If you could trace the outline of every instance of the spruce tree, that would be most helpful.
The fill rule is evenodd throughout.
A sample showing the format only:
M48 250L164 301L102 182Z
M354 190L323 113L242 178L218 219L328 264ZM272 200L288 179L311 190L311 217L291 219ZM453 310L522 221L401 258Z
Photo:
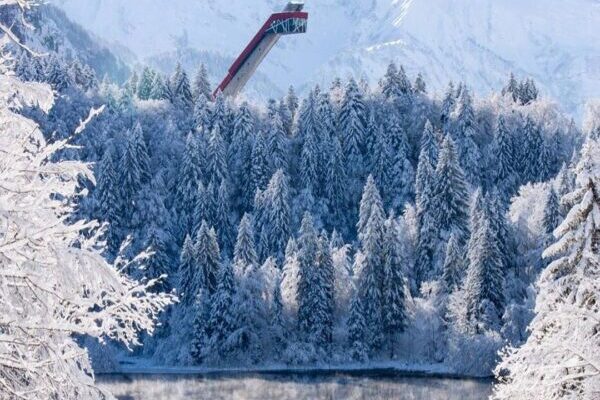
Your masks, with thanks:
M157 73L154 78L152 84L149 98L155 100L163 100L167 98L167 92L164 79L160 73Z
M263 132L259 132L256 136L253 146L251 157L252 162L249 182L251 185L247 193L253 200L256 190L259 189L264 190L269 182L269 166L267 142L266 136Z
M120 184L118 180L118 176L117 167L119 163L117 152L114 146L113 142L109 142L99 166L98 175L98 181L96 191L96 196L100 211L99 219L110 224L108 229L106 238L109 251L113 253L117 251L120 245L120 237L119 230L121 223L121 205Z
M193 217L196 207L197 197L202 180L202 175L200 154L197 139L191 132L186 139L186 145L178 175L178 180L175 192L175 207L180 223L181 228L184 233L191 233L194 222Z
M504 277L502 270L502 258L496 242L495 234L485 213L481 218L478 231L472 233L473 237L473 245L469 250L468 258L469 264L464 286L466 303L467 317L470 322L470 328L472 333L480 333L489 328L500 328L496 326L489 326L489 321L498 321L504 310L504 297L503 293ZM495 315L486 315L487 310L484 306L484 301L491 304L495 311Z
M140 100L149 100L151 97L152 89L154 82L155 78L155 74L149 67L145 67L143 70L140 81L137 88L137 95Z
M281 118L278 113L272 120L268 134L268 155L270 167L270 171L274 172L280 169L287 172L289 168L288 163L288 159L289 145L286 132Z
M499 116L492 145L494 155L493 159L494 161L493 169L494 173L494 183L502 188L508 198L516 188L516 173L515 169L517 165L517 161L514 141L511 133L506 125L505 117Z
M143 272L146 279L159 279L159 283L152 287L152 291L157 292L169 292L171 288L170 278L169 275L171 268L171 261L167 253L167 249L164 237L165 233L160 230L156 226L152 226L149 231L146 246L153 254L144 263L145 268Z
M445 287L446 293L452 293L458 288L459 288L465 274L464 247L461 243L462 239L458 233L454 232L451 235L447 245L446 250L443 268L442 279Z
M479 148L475 141L475 137L476 133L475 129L476 123L472 97L468 88L464 87L457 102L455 114L456 114L456 125L454 138L458 153L460 164L464 171L468 182L474 185L478 185L480 181L480 165L482 156Z
M194 101L195 103L201 95L208 99L212 98L212 93L205 64L202 63L199 68L194 79L193 88L192 92Z
M232 229L230 220L231 210L231 206L230 195L227 182L223 180L217 189L214 215L214 225L217 229L218 237L221 249L227 254L231 254L233 248Z
M367 233L367 225L374 209L378 213L383 213L383 203L376 182L371 174L368 178L364 188L359 211L359 220L357 224L358 239L362 241Z
M382 92L386 99L394 99L402 95L401 84L398 69L395 63L391 62L388 66L386 73L383 79L380 83L381 88Z
M204 275L198 263L196 248L192 239L191 239L189 235L185 238L181 251L178 272L178 294L181 304L185 307L190 307L195 302L200 291L204 286Z
M334 298L334 269L331 251L326 233L322 233L318 240L314 271L314 281L312 290L313 314L312 316L313 320L312 335L313 339L318 346L327 352L331 351L330 347L333 341L334 309L335 305Z
M132 216L136 209L136 198L142 186L142 172L140 166L140 160L138 156L136 137L131 131L128 131L125 138L124 149L119 166L121 173L119 185L121 190L122 210L124 219L130 221Z
M423 94L423 95L427 94L427 86L425 81L421 73L419 72L415 81L413 85L413 91L418 94Z
M273 176L267 188L264 193L262 222L261 227L261 238L260 249L261 259L266 259L268 255L274 255L277 260L282 260L286 244L291 234L291 221L290 198L288 178L282 170L278 170Z
M561 220L560 205L558 196L554 188L551 188L546 200L544 209L543 220L543 224L544 232L549 239L553 237L553 233L560 224Z
M304 337L309 338L315 327L314 300L314 291L316 286L315 277L315 267L318 248L318 238L317 233L314 227L312 217L307 212L303 218L299 234L298 243L298 260L299 264L298 277L297 297L298 311L298 327L300 332Z
M348 338L350 350L350 355L353 361L364 362L368 360L368 351L367 346L365 343L365 337L367 330L364 311L360 296L356 295L351 303L350 314L348 321Z
M292 118L295 118L299 105L298 97L296 95L293 86L289 86L288 93L286 97L286 104L292 115Z
M206 289L209 295L213 295L216 291L220 265L220 250L217 239L217 236L214 229L208 227L207 223L203 221L196 235L195 252L197 256L197 264L203 275L203 289Z
M455 110L456 105L455 90L453 82L450 82L443 100L441 108L441 112L440 119L441 123L445 126L450 121L453 114Z
M194 105L193 116L195 131L200 134L209 135L212 118L208 98L201 94L195 99Z
M379 194L375 186L372 197L368 194L374 186L370 178L364 190L363 201L372 203L361 207L361 217L368 215L366 224L361 234L362 252L364 256L364 264L360 281L360 291L365 314L366 324L369 328L367 342L370 352L377 349L382 345L383 323L383 303L384 273L383 269L384 263L384 214Z
M347 200L346 193L347 178L341 144L337 138L332 138L332 150L327 164L325 186L325 194L329 210L327 215L329 218L329 225L338 228L342 228L345 218Z
M386 224L384 242L384 260L383 273L384 277L383 296L383 309L384 333L389 341L390 355L392 359L395 357L395 336L404 331L407 325L407 315L405 301L403 265L401 254L399 239L396 230L396 225L393 218L389 218Z
M136 156L139 166L141 182L144 183L149 183L151 179L150 157L144 136L142 128L139 122L135 126L133 132L133 139L135 143Z
M567 197L572 206L566 218L555 231L556 241L543 254L544 258L554 260L542 273L538 281L539 292L536 301L534 318L529 327L531 334L525 343L518 349L511 349L504 354L504 359L495 371L499 381L494 392L494 400L524 398L536 400L572 398L577 399L592 399L597 397L599 371L597 366L599 341L598 337L600 314L598 309L599 293L598 277L600 273L599 252L600 225L597 217L600 213L600 200L598 188L598 156L600 149L597 141L588 139L583 148L580 161L575 169L577 174L576 187Z
M341 105L339 117L340 125L340 130L342 133L342 148L346 158L348 174L352 185L358 185L362 177L365 165L363 155L364 149L367 112L363 97L355 81L351 78L346 86L344 99ZM358 198L359 192L357 193L351 193L351 198Z
M468 207L469 195L463 172L458 162L457 156L454 143L448 135L442 145L435 176L436 177L433 194L433 207L436 214L435 218L438 227L442 232L448 238L451 232L458 232L462 237L466 237L468 230Z
M438 230L435 219L436 212L433 201L435 180L437 180L433 167L426 148L422 148L419 158L416 180L416 200L418 232L418 239L414 275L417 288L434 272L434 254L437 244L438 234Z
M251 214L245 213L238 227L237 239L234 250L234 257L233 259L235 267L243 269L242 273L249 267L258 265L258 259L255 244L255 235L252 218Z
M222 182L228 179L227 154L226 144L221 133L219 126L216 126L211 133L208 143L207 154L207 173L210 180L218 186Z
M175 71L170 81L171 98L170 99L174 105L182 107L187 110L191 110L193 106L194 101L189 80L187 74L180 64L178 63Z

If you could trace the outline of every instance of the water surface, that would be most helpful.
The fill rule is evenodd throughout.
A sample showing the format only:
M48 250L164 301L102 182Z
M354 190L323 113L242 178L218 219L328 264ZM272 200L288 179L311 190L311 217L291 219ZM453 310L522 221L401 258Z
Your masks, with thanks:
M262 400L271 399L294 400L324 399L329 400L352 400L356 399L375 400L391 399L408 400L484 400L491 394L491 381L485 380L451 379L439 377L412 377L395 374L355 373L310 374L284 373L262 374L167 375L135 375L125 374L100 376L98 379L102 387L109 390L120 400L219 400L223 399L240 400Z

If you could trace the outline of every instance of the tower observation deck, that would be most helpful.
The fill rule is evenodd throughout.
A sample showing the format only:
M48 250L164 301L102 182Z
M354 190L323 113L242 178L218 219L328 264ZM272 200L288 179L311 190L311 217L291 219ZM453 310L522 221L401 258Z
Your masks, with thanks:
M308 13L302 11L304 7L303 2L290 2L282 12L273 14L269 18L235 61L229 69L227 75L214 92L215 97L220 90L225 96L232 97L237 96L255 72L261 63L282 35L299 34L307 32Z

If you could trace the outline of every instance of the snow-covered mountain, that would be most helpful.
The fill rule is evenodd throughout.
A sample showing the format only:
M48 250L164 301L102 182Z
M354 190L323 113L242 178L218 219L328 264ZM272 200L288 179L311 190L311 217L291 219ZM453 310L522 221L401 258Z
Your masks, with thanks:
M326 83L332 76L352 74L376 81L391 59L403 64L412 75L423 71L433 90L442 91L449 80L465 80L482 94L501 87L510 71L522 76L532 76L539 82L543 92L560 101L570 111L580 111L585 100L600 94L600 42L596 39L600 34L600 0L306 0L310 15L308 34L281 40L261 69L281 89L292 83L297 86L312 82ZM236 57L270 12L282 9L285 0L204 0L192 2L185 0L53 0L72 18L106 40L131 49L140 59L186 47L211 52L223 57Z

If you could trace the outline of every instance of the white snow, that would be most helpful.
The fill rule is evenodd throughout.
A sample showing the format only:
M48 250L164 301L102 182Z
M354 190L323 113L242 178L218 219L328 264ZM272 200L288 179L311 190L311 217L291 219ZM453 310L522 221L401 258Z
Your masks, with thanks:
M372 82L379 79L390 59L404 64L411 75L423 71L431 88L439 93L451 79L467 81L478 92L484 94L501 87L511 70L520 76L532 76L539 82L543 93L559 100L567 110L582 115L585 101L600 94L600 42L591 38L599 35L600 3L596 0L374 0L307 0L306 10L310 13L308 34L288 37L280 41L261 69L281 88L308 83L328 84L333 76L351 74L368 77ZM104 39L130 47L141 59L186 45L230 57L236 57L269 14L282 8L285 0L253 0L251 8L245 0L211 0L195 2L184 0L137 0L131 3L120 0L53 0L70 16Z

